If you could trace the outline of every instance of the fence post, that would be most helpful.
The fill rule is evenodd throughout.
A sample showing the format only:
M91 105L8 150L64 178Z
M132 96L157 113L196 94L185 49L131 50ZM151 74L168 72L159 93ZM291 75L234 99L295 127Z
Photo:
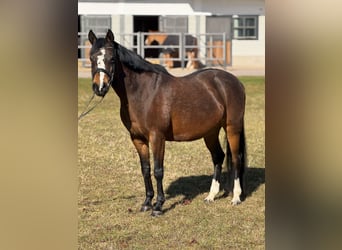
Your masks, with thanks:
M227 55L226 50L227 49L226 46L226 34L224 31L223 36L223 63L226 68L227 64L227 60L226 55Z
M185 51L184 43L185 45L184 33L179 33L179 56L181 60L181 68L184 69L184 49Z
M209 50L210 54L208 55L210 55L209 59L206 60L209 60L211 63L212 66L214 62L213 47L213 36L209 34Z
M136 33L137 37L137 54L142 56L144 58L142 54L144 51L142 48L141 41L141 32L138 32Z

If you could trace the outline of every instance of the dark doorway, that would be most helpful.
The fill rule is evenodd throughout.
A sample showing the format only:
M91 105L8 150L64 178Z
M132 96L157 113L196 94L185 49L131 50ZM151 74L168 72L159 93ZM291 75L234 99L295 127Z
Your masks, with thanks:
M134 16L134 32L147 32L150 30L159 30L159 16Z
M159 16L134 16L133 24L134 26L133 28L134 32L141 32L158 31L159 29ZM157 49L149 48L144 50L145 58L158 58L159 56L159 49ZM137 45L136 37L134 37L134 45Z

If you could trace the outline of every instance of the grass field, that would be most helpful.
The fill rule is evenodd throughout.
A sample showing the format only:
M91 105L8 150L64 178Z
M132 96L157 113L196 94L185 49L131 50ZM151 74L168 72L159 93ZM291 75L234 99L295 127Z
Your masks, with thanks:
M247 183L247 198L242 204L233 207L230 203L231 197L225 197L222 189L214 203L206 204L203 200L209 191L213 169L210 155L202 140L191 142L167 142L165 154L164 191L167 199L163 207L165 214L156 218L150 216L150 212L142 213L138 211L145 197L144 185L137 154L127 131L122 124L119 115L119 99L112 90L108 93L101 104L78 123L78 155L79 177L78 207L79 233L79 249L265 249L265 140L264 133L265 126L264 101L265 77L239 77L245 86L247 94L247 102L245 120L248 160ZM78 107L80 115L92 93L90 79L79 79ZM227 177L225 168L223 178Z

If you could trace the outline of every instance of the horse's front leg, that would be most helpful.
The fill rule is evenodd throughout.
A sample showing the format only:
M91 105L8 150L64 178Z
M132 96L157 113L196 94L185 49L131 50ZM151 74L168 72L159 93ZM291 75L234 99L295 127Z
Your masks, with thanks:
M162 214L162 206L165 202L165 198L163 189L163 185L162 181L163 181L164 170L163 166L165 147L165 139L163 135L156 133L151 133L150 138L150 143L151 143L154 160L154 175L156 179L157 185L157 200L153 207L152 216L157 216Z
M141 169L144 180L145 187L146 193L146 198L140 210L142 212L148 211L148 210L152 209L152 201L154 194L154 192L152 184L150 170L151 172L150 164L149 149L148 142L144 140L135 138L132 138L133 143L135 146L139 155L141 165Z

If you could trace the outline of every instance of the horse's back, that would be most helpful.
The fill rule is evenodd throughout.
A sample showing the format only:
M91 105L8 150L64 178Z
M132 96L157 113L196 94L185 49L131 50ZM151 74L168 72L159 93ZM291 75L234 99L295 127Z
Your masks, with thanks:
M195 86L199 84L199 83L204 84L209 87L214 88L222 94L227 94L232 93L236 96L231 98L237 98L244 97L245 93L244 87L237 77L230 73L226 71L218 69L214 69L210 68L211 69L206 69L200 70L180 78L184 84L190 83Z

